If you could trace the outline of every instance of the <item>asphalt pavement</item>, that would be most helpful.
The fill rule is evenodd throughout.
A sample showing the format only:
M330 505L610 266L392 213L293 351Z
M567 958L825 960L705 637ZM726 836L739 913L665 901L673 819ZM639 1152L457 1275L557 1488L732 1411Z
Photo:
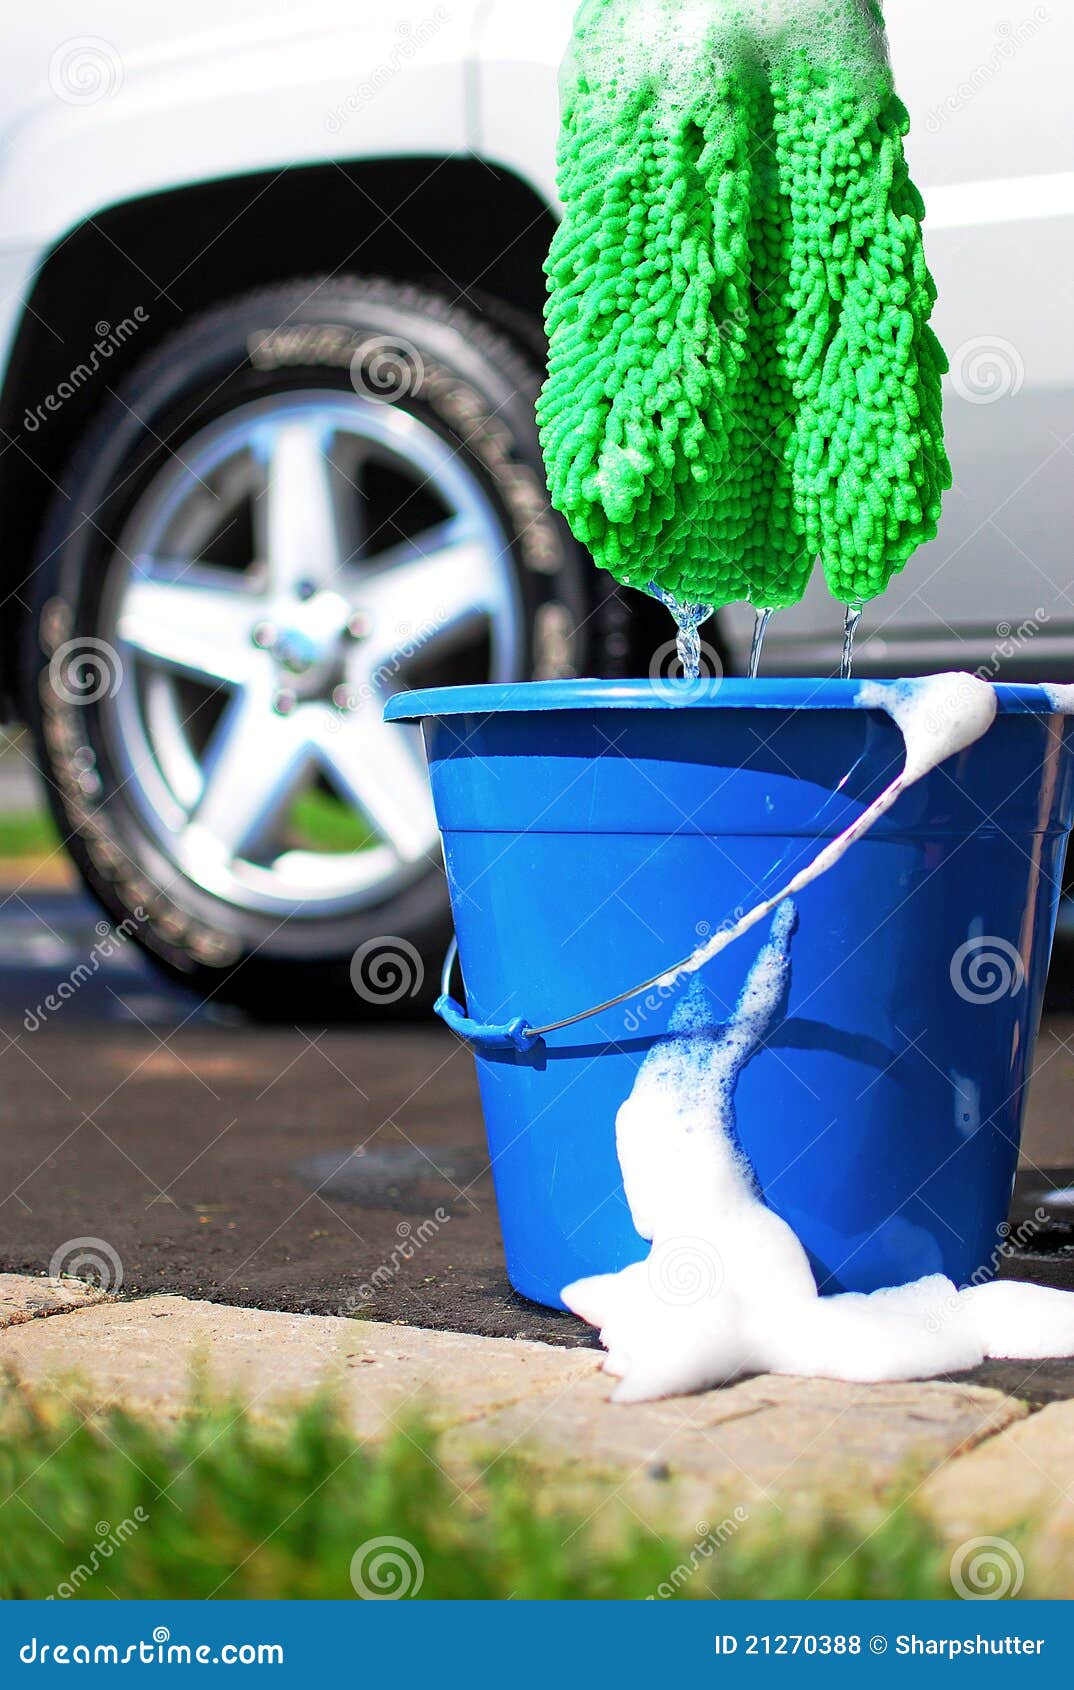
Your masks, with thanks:
M132 943L123 944L49 1014L46 999L100 943L100 913L88 900L60 887L0 895L0 1270L68 1271L77 1256L103 1260L105 1277L121 1275L125 1291L171 1290L222 1301L301 1312L342 1313L480 1333L590 1342L580 1323L526 1303L511 1291L504 1270L473 1066L468 1052L435 1023L267 1028L250 1025L235 1011L208 1008L161 976Z
M494 1336L526 1336L572 1346L594 1340L574 1318L536 1307L513 1293L506 1279L472 1062L467 1050L433 1023L259 1028L228 1011L207 1008L160 977L132 944L121 947L50 1014L44 1000L100 940L96 907L63 885L0 894L0 1271L75 1272L84 1258L128 1292L173 1291L217 1301L299 1312L342 1314ZM1048 1017L1039 1048L1006 1273L1074 1288L1074 1208L1047 1193L1074 1184L1074 1016ZM1041 1399L1074 1395L1074 1363L1033 1369L1033 1392ZM992 1364L976 1376L1011 1389L1017 1382L1005 1364Z

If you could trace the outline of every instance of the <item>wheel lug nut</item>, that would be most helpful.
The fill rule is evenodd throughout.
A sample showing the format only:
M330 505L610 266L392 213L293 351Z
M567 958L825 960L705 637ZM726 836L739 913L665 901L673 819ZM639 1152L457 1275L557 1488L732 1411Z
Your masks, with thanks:
M339 711L348 711L354 708L354 699L347 685L338 685L332 690L331 699L333 704Z
M284 716L290 714L295 708L297 701L294 693L287 690L282 690L276 694L273 703L273 707L276 713Z
M276 641L276 631L273 625L267 621L261 621L254 626L251 637L254 645L260 649L269 649Z
M346 633L352 640L361 640L367 637L370 630L369 618L362 611L355 611L350 617L346 626Z

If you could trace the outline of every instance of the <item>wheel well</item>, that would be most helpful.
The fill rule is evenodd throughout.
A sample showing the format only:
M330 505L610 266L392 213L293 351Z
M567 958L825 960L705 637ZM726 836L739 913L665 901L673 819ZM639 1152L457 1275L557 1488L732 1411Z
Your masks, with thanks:
M5 557L0 652L5 683L12 693L34 549L48 503L63 480L64 465L91 416L136 362L189 315L257 285L321 273L384 275L433 287L538 343L543 287L542 265L555 221L547 205L518 177L475 160L417 158L286 169L179 189L115 206L83 222L52 250L41 268L17 337L0 401L0 430L8 444L0 459L0 493ZM96 348L94 372L74 375Z

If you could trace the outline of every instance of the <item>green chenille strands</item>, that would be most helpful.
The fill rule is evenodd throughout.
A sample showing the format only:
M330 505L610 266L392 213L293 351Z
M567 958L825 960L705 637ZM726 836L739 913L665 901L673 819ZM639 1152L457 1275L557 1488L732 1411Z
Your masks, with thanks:
M549 371L538 414L552 500L599 565L633 588L654 583L681 599L719 606L742 599L772 609L798 602L819 556L832 594L854 605L876 596L936 528L950 471L943 445L940 383L947 362L928 321L936 295L920 238L923 203L908 174L902 146L909 119L894 90L877 0L586 0L564 75L559 185L565 213L547 258Z

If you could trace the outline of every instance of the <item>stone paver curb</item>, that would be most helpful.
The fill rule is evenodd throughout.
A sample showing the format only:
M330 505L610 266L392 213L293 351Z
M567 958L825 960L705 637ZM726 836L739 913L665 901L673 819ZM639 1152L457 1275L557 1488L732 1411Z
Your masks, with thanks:
M924 1488L936 1510L943 1496L958 1497L967 1474L991 1472L1001 1446L1038 1450L1026 1465L1042 1461L1036 1430L1060 1409L1025 1420L1026 1405L989 1388L940 1382L866 1386L765 1376L697 1397L626 1408L612 1405L595 1354L522 1340L484 1338L334 1317L305 1316L212 1304L166 1295L129 1302L101 1302L92 1293L59 1320L33 1321L30 1292L23 1292L25 1312L0 1332L0 1366L26 1384L77 1390L96 1404L169 1415L183 1412L196 1380L215 1393L242 1398L261 1414L328 1388L357 1436L372 1439L423 1411L443 1430L444 1460L471 1481L506 1454L535 1463L568 1484L601 1478L604 1495L668 1504L681 1519L709 1517L714 1499L752 1511L772 1505L857 1506L902 1479L933 1475ZM76 1295L65 1282L31 1281L38 1299ZM1074 1484L1074 1409L1062 1424Z
M78 1310L59 1321L0 1333L0 1364L29 1384L80 1384L93 1401L123 1405L136 1411L177 1413L188 1403L195 1380L221 1395L237 1396L264 1412L326 1389L334 1392L351 1427L361 1437L382 1436L398 1420L425 1410L441 1425L499 1412L518 1400L571 1384L592 1370L592 1357L527 1341L490 1339L325 1316L304 1316L200 1302L166 1295Z
M956 1469L942 1470L932 1476L921 1495L929 1511L949 1536L964 1538L987 1531L1013 1530L1024 1522L1047 1523L1074 1534L1074 1402L1056 1403L1013 1425L959 1462Z
M52 1277L45 1278L11 1273L0 1273L0 1329L107 1301L106 1294L94 1286L75 1279Z

